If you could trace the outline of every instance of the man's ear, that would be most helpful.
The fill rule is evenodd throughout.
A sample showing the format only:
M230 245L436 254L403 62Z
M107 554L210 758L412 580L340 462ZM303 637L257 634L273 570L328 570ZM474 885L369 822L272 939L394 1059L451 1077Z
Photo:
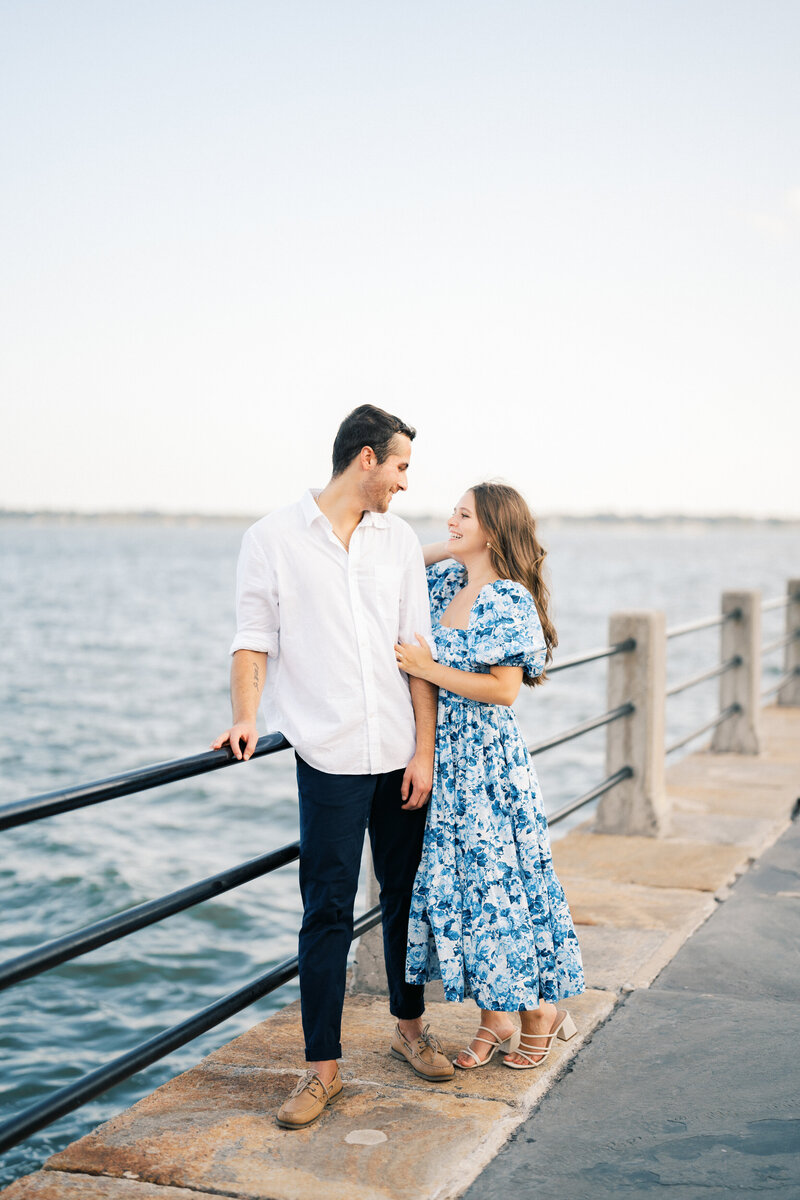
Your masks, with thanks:
M377 463L377 457L372 447L364 446L360 453L360 461L362 469L367 470L372 470Z

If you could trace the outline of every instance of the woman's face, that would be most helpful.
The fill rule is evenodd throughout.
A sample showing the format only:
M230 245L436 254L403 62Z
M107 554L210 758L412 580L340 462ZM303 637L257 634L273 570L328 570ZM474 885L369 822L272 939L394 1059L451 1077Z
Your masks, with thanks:
M476 514L474 496L471 490L464 494L456 505L448 522L449 539L447 543L448 554L460 561L464 556L471 557L486 551L488 538L478 521Z

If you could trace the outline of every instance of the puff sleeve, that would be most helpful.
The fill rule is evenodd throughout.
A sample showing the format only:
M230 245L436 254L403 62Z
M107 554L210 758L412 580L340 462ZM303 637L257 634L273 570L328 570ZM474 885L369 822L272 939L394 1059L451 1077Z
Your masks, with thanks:
M469 629L469 656L476 664L486 666L520 666L527 677L535 677L542 674L546 660L546 644L533 597L523 585L509 580L500 580L484 589L475 605Z

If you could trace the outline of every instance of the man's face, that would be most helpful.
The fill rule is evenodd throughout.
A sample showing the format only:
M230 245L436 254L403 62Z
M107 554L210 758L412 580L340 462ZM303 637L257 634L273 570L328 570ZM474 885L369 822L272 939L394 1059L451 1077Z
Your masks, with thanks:
M396 434L389 445L390 452L385 461L374 466L366 475L364 481L365 510L377 512L386 512L393 496L399 491L406 491L408 484L407 475L411 452L411 440L404 435Z

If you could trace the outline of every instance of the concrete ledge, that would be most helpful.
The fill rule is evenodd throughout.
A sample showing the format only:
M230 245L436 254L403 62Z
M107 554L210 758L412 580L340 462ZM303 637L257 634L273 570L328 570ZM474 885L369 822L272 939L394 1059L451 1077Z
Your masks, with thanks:
M750 856L743 847L675 840L586 833L576 830L553 844L553 856L558 877L589 877L648 886L715 892L733 879L738 869L744 869Z
M585 926L604 926L675 931L686 930L686 937L713 911L714 901L710 893L674 887L650 887L634 884L623 884L602 878L573 876L564 873L560 876L569 904L581 943L585 935Z
M349 997L345 1005L345 1092L309 1130L286 1132L276 1126L273 1114L302 1069L302 1036L297 1002L268 1019L48 1161L44 1175L68 1172L136 1178L144 1183L254 1200L297 1200L324 1195L332 1200L419 1200L455 1196L474 1179L558 1077L589 1035L606 1019L617 1001L611 993L592 991L566 1002L579 1028L579 1036L558 1045L545 1067L531 1071L509 1071L496 1059L484 1069L458 1073L451 1082L429 1085L387 1054L391 1023L384 1000L373 997ZM431 1005L428 1015L451 1056L474 1035L476 1008L471 1005ZM365 1130L382 1139L371 1145L349 1144L348 1135Z
M794 757L787 752L786 756L774 754L770 751L751 756L703 751L691 755L669 768L667 778L668 785L689 786L702 782L702 786L708 786L741 788L747 786L762 792L772 790L780 791L788 798L797 798L798 777L797 768L797 751L795 747ZM765 721L773 718L765 712Z
M213 1193L154 1185L127 1178L116 1178L109 1176L93 1176L85 1174L72 1174L59 1171L43 1170L19 1180L3 1191L4 1200L219 1200L220 1193Z

